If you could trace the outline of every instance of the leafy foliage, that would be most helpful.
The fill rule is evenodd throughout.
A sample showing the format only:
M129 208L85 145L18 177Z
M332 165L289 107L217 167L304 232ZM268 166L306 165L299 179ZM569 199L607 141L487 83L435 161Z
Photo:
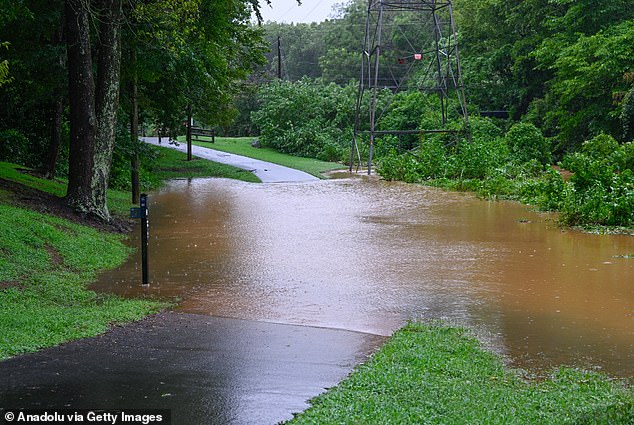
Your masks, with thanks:
M634 52L634 19L610 27L596 34L581 36L571 44L559 49L559 55L555 58L551 58L554 43L562 41L557 39L545 41L543 45L535 54L541 62L540 67L547 67L554 72L554 76L548 84L549 91L545 99L549 105L544 115L544 124L549 132L556 132L565 147L575 147L585 140L604 132L620 138L622 125L619 121L619 106L613 102L613 94L629 88L623 80L622 75L631 69Z
M623 103L621 115L620 117L623 128L624 139L627 141L634 141L634 86L625 96Z
M563 199L562 216L563 221L568 224L587 224L628 226L634 224L634 149L630 143L620 146L612 137L605 135L599 135L583 144L582 152L573 153L565 157L562 166L574 173L570 178L570 186Z
M506 135L506 142L510 149L511 153L515 160L521 163L525 163L534 160L544 165L551 161L550 144L548 140L544 137L539 129L532 124L528 123L517 123L510 128Z
M306 78L296 82L276 81L263 86L258 93L260 108L252 114L253 122L260 127L260 142L282 152L300 156L315 157L322 160L339 160L351 139L350 125L353 121L353 115L356 87L352 85L341 87L332 83L328 84L322 81L314 81Z

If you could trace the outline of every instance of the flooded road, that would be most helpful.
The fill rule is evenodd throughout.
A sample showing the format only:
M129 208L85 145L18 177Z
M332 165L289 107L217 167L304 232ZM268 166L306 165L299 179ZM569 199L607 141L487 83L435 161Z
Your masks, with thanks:
M562 364L600 368L614 375L634 378L634 259L622 258L634 253L634 237L590 235L558 229L550 215L535 213L516 203L482 201L465 194L363 178L356 178L293 184L252 184L220 179L179 180L150 197L150 288L141 288L138 257L118 269L103 274L92 289L130 296L146 295L179 301L179 311L216 316L278 323L342 329L388 335L411 319L440 319L475 329L493 349L507 356L513 365L536 369Z

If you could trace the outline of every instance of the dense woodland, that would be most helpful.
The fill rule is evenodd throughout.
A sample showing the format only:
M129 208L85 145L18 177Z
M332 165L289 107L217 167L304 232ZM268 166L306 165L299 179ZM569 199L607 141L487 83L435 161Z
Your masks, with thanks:
M255 24L250 15L259 2L231 0L0 0L0 160L22 163L41 170L46 176L69 176L69 202L81 210L108 218L103 192L109 185L128 186L130 170L153 156L132 137L138 125L149 132L182 133L189 106L197 122L234 136L257 136L263 144L290 154L349 162L367 7L365 0L354 0L339 7L334 18L318 24ZM442 125L461 131L458 135L385 136L376 141L378 172L385 178L475 191L485 196L512 198L560 212L565 224L632 226L634 220L634 4L629 0L453 0L469 119L468 125L458 118ZM379 94L379 105L390 105L379 126L408 129L436 128L439 124L437 96L414 88L397 92L386 89ZM408 16L392 18L402 34L384 42L396 48L410 40L431 44L427 28ZM508 110L510 119L485 118L482 111ZM399 57L386 51L385 62L400 63ZM368 154L362 142L361 155Z

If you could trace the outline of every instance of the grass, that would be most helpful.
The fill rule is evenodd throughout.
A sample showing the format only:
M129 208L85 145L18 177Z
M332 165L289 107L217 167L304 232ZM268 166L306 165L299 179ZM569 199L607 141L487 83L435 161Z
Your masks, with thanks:
M254 183L261 182L259 178L249 171L238 168L228 165L217 163L203 159L195 158L191 161L186 161L186 154L166 147L156 147L159 154L156 166L152 168L152 173L161 181L177 178L216 177L231 178Z
M104 332L110 325L139 319L165 306L159 302L143 300L128 300L112 296L100 295L86 289L86 284L94 279L98 271L117 266L127 258L131 251L122 242L123 236L105 233L59 218L5 204L0 204L0 232L3 236L0 243L0 359L58 344L70 340L94 335Z
M312 400L312 407L286 423L290 425L309 424L541 424L634 424L634 392L623 383L611 380L603 375L566 368L560 368L547 378L537 382L523 379L519 373L506 367L498 356L481 348L479 342L464 330L445 326L411 323L396 333L367 363L357 367L351 375L334 388Z
M49 193L58 197L62 197L66 195L67 181L58 179L54 180L48 180L39 178L32 175L32 174L21 172L21 170L28 170L28 168L12 163L0 162L0 178L18 183L24 186L37 189Z
M124 299L116 296L99 294L87 289L87 285L95 279L99 271L116 267L126 260L132 251L123 242L125 236L107 233L60 218L13 205L14 195L9 191L0 189L0 305L0 359L56 345L70 340L97 335L113 325L138 320L167 306L164 302L140 299ZM202 177L230 177L253 182L260 181L253 174L237 168L202 160L186 161L186 154L166 148L159 148L154 172L159 179ZM67 183L63 180L45 180L24 172L24 167L0 161L0 178L61 197L65 196ZM114 216L124 217L128 215L131 202L129 193L111 190L108 194L108 206Z
M255 138L249 137L238 137L234 138L224 137L215 137L215 143L203 142L194 142L194 144L200 146L244 156L269 162L303 171L320 178L324 178L323 173L330 171L344 168L344 166L338 163L321 161L316 159L293 156L279 152L270 148L255 148L250 145ZM184 136L177 139L182 142L186 142Z

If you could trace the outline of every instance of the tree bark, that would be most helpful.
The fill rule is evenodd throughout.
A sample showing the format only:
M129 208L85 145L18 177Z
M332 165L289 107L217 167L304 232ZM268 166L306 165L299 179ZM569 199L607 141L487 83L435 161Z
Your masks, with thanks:
M139 130L138 107L138 80L136 66L136 51L133 45L131 55L131 61L130 65L133 73L130 90L130 99L131 103L130 114L130 126L131 140L133 148L133 152L131 160L131 173L132 195L132 204L139 204L140 197L139 157L138 148L139 141L138 136Z
M92 69L89 17L90 12L87 0L66 0L65 11L67 30L67 42L69 89L70 123L69 170L69 178L67 194L67 203L78 211L85 213L91 213L97 208L91 195L91 186L97 126L97 120L94 101L95 97L95 88Z
M122 0L66 0L66 14L68 54L70 109L70 136L69 179L67 202L78 211L109 221L110 217L107 207L107 191L113 150L116 137L116 130L120 77ZM90 32L91 10L97 14L99 25L99 39L97 65L97 81L96 88L93 72Z
M96 95L95 102L98 127L97 132L93 174L91 187L96 206L98 210L94 213L105 219L109 219L109 213L107 207L107 192L113 152L116 139L117 115L119 104L120 72L121 56L121 36L122 0L99 0L99 6L101 11L100 20Z

